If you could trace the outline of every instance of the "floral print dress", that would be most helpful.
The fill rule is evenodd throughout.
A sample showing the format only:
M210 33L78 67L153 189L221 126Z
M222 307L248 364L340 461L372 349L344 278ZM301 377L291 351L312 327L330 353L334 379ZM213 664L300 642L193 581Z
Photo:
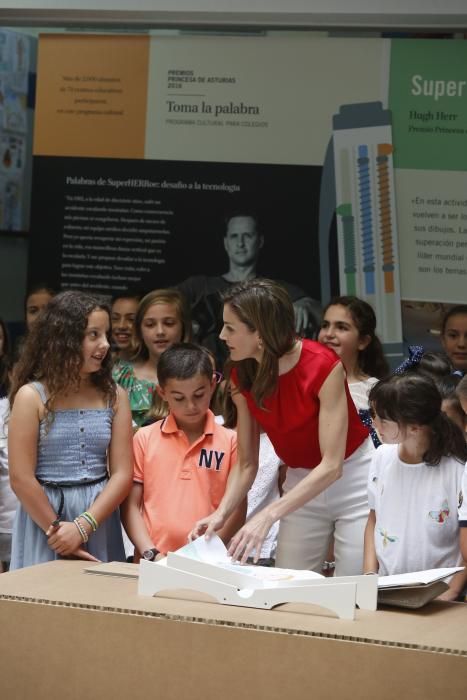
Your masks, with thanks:
M151 407L156 386L156 383L148 380L140 379L136 376L133 365L122 360L117 360L114 366L112 374L116 383L126 390L129 397L131 412L134 423L139 427L143 424L147 413Z

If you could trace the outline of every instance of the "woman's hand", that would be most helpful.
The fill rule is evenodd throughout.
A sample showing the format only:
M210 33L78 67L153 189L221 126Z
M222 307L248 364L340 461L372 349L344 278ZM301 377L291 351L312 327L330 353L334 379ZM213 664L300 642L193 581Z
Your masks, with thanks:
M217 511L208 516L197 521L188 536L188 541L190 542L204 534L205 538L208 539L225 525L226 518Z
M238 560L242 563L246 563L247 559L252 556L255 562L260 558L262 545L270 529L275 521L268 508L264 509L251 518L236 534L232 539L229 545L228 551L234 561Z
M73 522L61 522L55 526L51 525L46 533L48 540L48 545L54 552L62 557L75 557L81 559L98 562L99 561L82 547L83 542L80 534L76 526Z

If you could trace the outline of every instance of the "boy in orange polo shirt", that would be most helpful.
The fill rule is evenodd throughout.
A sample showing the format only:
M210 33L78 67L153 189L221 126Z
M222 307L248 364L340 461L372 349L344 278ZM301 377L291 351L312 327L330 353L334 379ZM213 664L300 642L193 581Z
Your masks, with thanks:
M137 552L149 561L185 545L193 522L216 509L223 496L229 474L237 461L236 433L217 424L208 406L216 384L210 355L204 348L190 343L174 344L162 354L158 364L158 392L169 407L169 415L164 419L146 427L140 428L134 437L134 481L131 493L122 506L122 519L125 529ZM226 544L245 520L246 501L231 517L220 533Z

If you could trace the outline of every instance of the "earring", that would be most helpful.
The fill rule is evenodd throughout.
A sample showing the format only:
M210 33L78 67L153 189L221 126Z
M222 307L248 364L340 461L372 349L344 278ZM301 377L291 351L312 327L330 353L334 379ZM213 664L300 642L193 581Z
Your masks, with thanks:
M259 339L258 342L258 349L261 350L263 349L263 343L262 339Z

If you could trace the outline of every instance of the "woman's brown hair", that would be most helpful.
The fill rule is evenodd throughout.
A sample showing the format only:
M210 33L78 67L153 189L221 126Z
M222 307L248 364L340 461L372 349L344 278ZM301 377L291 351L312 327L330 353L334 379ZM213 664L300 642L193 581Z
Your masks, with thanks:
M273 393L277 385L279 373L279 359L293 348L297 338L295 328L295 316L292 302L286 290L278 283L271 280L259 278L236 284L222 295L223 303L228 305L240 320L253 332L258 331L263 347L263 355L260 363L251 358L236 362L227 362L227 371L234 365L237 369L240 388L249 390L258 406L263 408L263 402L266 397Z

